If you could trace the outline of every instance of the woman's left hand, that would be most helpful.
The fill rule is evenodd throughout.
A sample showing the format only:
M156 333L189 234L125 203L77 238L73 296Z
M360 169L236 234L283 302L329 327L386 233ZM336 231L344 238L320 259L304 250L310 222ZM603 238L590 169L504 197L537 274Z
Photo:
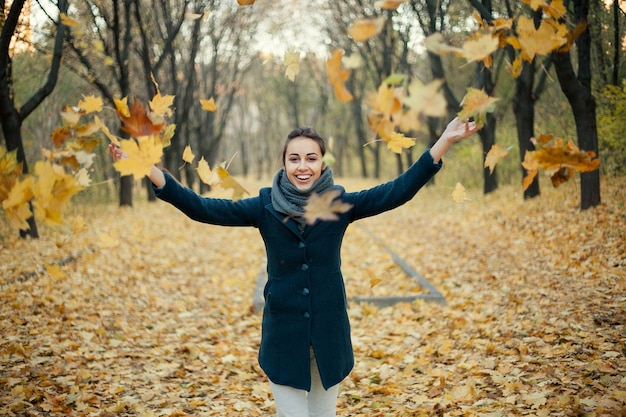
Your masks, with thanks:
M466 138L470 136L474 133L479 130L479 128L475 121L466 120L462 120L456 117L449 123L441 136L442 139L445 139L450 142L457 142Z

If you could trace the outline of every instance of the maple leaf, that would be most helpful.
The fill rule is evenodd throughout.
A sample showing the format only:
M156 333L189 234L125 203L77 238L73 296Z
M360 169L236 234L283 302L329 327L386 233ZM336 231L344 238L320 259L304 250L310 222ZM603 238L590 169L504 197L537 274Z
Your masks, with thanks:
M349 35L357 42L362 42L367 40L375 36L381 32L384 26L385 22L385 17L377 17L379 18L360 19L355 21L347 30Z
M217 108L216 105L215 101L213 97L212 97L208 99L201 99L199 100L201 104L202 109L209 112L215 112Z
M508 155L508 150L501 148L498 144L494 144L489 151L486 156L484 164L485 168L489 167L490 171L492 175L496 165L500 160Z
M128 106L128 99L129 98L125 97L122 99L114 99L114 103L116 107L118 113L125 117L130 117L130 110Z
M66 122L71 126L75 126L77 124L84 113L84 111L79 108L66 105L62 107L61 114L62 119Z
M122 175L133 175L137 180L149 175L152 167L160 161L163 153L163 147L159 137L151 136L140 140L130 139L120 141L119 148L128 156L114 162L114 167Z
M247 6L252 5L254 4L255 0L237 0L238 4L241 6Z
M342 192L337 189L332 189L322 194L312 193L308 199L304 209L303 217L309 225L313 225L317 220L326 221L334 221L339 219L337 213L344 213L348 211L352 208L351 204L345 203L338 198Z
M211 170L209 165L207 161L202 157L197 166L196 170L201 181L207 185L214 186L220 183L220 178L216 170Z
M372 106L372 111L374 114L378 114L386 121L392 122L392 116L402 110L402 101L401 90L387 83L382 83L379 87L376 94L371 95L367 102L368 104ZM380 134L379 129L376 128L373 130Z
M129 110L130 114L128 117L118 110L118 116L122 123L121 130L136 138L157 134L162 131L165 126L164 123L155 124L148 115L144 107L139 100L134 100L132 105Z
M11 226L16 229L25 230L29 228L27 220L33 215L29 206L29 202L34 196L32 188L33 188L34 179L32 176L28 176L21 181L18 179L8 193L7 197L2 201L2 205Z
M470 199L467 196L466 190L460 182L457 182L453 191L451 195L452 195L453 200L458 203L465 201Z
M491 67L491 54L497 50L499 46L499 38L491 33L484 34L476 33L475 36L465 41L462 48L462 55L468 62L483 61L487 67Z
M119 147L120 145L121 138L118 137L110 133L110 132L107 126L96 116L94 119L94 122L109 140L114 144Z
M195 157L195 156L192 151L190 145L187 145L184 150L182 157L183 160L187 163L191 164L193 161Z
M63 213L70 200L75 194L84 189L78 182L77 178L64 172L63 168L48 161L37 161L35 165L35 170L36 180L33 185L33 191L34 197L33 204L35 211L35 216L39 219L43 220L46 224L53 225L63 223Z
M293 82L295 78L299 73L300 69L300 52L296 51L296 50L292 48L287 50L284 55L283 62L286 67L285 76Z
M600 161L596 156L595 152L580 150L571 140L566 142L561 138L555 137L552 135L542 135L537 139L532 139L537 150L526 152L522 166L529 172L523 181L524 190L528 187L536 175L538 170L542 169L550 176L553 186L556 187L572 178L575 171L582 172L589 172L598 169Z
M521 16L517 22L517 38L523 59L529 62L537 55L547 55L561 46L567 43L567 36L568 32L565 24L556 21L552 19L545 19L541 21L539 28L535 28L535 24L532 18Z
M172 116L172 111L171 107L173 104L175 97L174 95L168 95L162 96L160 92L157 92L150 102L149 101L150 109L158 116Z
M101 98L91 95L84 98L84 100L79 101L78 106L85 114L102 111L103 106L103 102Z
M486 114L495 111L495 104L499 99L487 95L482 89L480 90L469 87L461 103L462 109L457 115L462 121L473 117L478 127L482 127L486 122Z
M232 189L233 193L232 200L236 201L240 199L245 195L250 193L234 179L230 174L227 169L221 166L217 166L217 173L221 181L219 185L223 188L228 189Z
M332 52L331 57L326 60L326 73L332 86L333 86L335 95L337 99L344 103L352 100L353 98L352 94L347 90L344 84L350 77L350 71L346 70L341 67L341 62L343 55L343 51L338 49L337 49Z
M417 139L407 137L403 134L398 132L392 132L386 136L383 136L382 139L387 142L387 146L392 152L400 154L403 151L401 150L410 148L415 145Z
M411 108L418 114L423 114L435 117L445 115L446 111L447 103L444 96L440 91L441 87L444 83L444 79L437 79L432 81L427 84L422 83L418 78L415 78L408 87L409 96L402 99L402 102Z

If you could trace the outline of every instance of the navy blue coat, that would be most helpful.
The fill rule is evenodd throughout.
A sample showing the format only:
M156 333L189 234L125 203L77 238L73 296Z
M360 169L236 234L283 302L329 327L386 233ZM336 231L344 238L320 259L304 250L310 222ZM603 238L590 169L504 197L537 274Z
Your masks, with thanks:
M324 387L328 388L342 381L350 372L354 364L345 290L341 269L340 251L344 233L351 222L395 208L410 200L417 192L441 167L441 163L435 163L427 150L409 169L394 180L360 192L346 192L341 186L341 201L354 205L352 209L339 215L339 221L325 221L307 226L302 234L293 220L285 221L285 215L275 211L271 202L270 188L261 189L258 196L235 201L201 197L166 174L166 183L163 188L154 190L159 198L172 204L192 219L211 224L229 226L252 226L258 228L266 247L268 281L264 289L265 300L262 323L262 334L259 355L259 364L272 382L309 391L311 383L309 349L313 347Z

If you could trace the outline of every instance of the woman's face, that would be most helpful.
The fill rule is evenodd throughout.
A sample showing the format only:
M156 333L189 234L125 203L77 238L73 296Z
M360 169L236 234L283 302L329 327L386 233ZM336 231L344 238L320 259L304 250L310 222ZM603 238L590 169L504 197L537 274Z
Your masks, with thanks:
M298 189L302 191L310 189L320 176L324 168L323 158L320 147L316 141L312 139L304 137L298 137L289 141L285 154L284 167L289 181Z

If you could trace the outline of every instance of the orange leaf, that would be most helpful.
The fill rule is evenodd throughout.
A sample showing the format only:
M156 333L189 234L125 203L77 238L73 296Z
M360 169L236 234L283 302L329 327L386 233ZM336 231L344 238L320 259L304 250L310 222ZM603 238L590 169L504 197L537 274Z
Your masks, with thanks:
M139 100L135 99L132 106L129 110L130 114L128 117L118 110L118 116L122 122L121 129L133 137L136 138L158 134L165 127L165 123L154 124L146 112L144 107Z
M384 27L385 19L383 16L378 18L366 19L361 19L354 22L348 29L348 33L356 42L360 42L365 41L380 33Z
M344 83L350 78L350 71L346 70L341 67L341 60L344 52L336 48L332 53L331 57L326 62L326 72L330 82L333 86L335 95L337 99L344 103L352 100L353 98L352 94L345 88Z
M241 6L245 6L252 5L254 4L255 0L237 0L239 5Z
M344 213L351 209L352 205L341 201L340 199L337 199L341 193L341 190L333 189L321 194L314 193L308 198L307 203L304 208L303 218L306 219L307 224L312 225L318 220L334 221L339 219L337 213Z
M508 150L501 148L498 144L494 144L489 151L486 156L484 164L485 168L489 167L490 171L490 174L492 174L494 170L496 165L500 160L508 155Z

